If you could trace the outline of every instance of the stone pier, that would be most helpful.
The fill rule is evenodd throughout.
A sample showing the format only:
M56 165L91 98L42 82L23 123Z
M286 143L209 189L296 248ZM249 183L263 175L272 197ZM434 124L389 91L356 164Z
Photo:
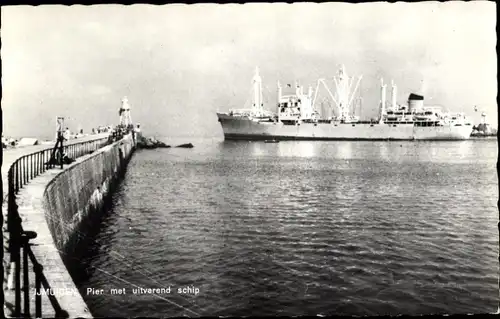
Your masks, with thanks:
M121 139L94 152L77 158L75 162L64 166L62 170L58 167L48 170L32 180L20 190L16 197L16 201L24 230L37 232L37 238L30 240L31 250L39 263L43 266L44 274L55 298L62 309L66 311L69 317L84 317L88 318L92 316L63 262L62 256L68 257L71 250L71 240L77 232L82 222L92 214L99 214L111 185L119 181L120 174L125 168L135 148L135 143L130 133ZM3 289L5 296L4 312L6 317L12 314L15 290L8 289L8 280L12 275L9 270L10 254L6 251L9 234L6 229L7 213L7 173L12 163L22 156L49 148L46 144L5 151L2 169L2 179L4 187L4 200L2 209L4 217L4 261L4 276ZM30 316L35 317L34 275L33 267L29 262ZM48 296L42 296L42 317L53 317L55 313ZM71 144L100 139L107 136L106 133L73 140L65 144ZM23 285L23 278L21 274L21 288ZM24 299L21 305L24 313ZM20 296L25 296L22 290Z

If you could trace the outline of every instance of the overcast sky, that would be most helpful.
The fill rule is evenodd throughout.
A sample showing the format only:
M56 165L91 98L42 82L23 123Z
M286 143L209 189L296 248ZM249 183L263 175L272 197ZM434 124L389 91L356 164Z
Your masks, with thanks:
M276 82L314 84L319 77L331 78L342 63L350 75L363 75L361 90L363 101L362 118L375 117L378 109L380 76L388 82L393 78L398 86L398 101L404 104L410 92L424 93L426 104L441 105L452 111L466 112L477 123L480 118L473 105L487 113L489 122L497 126L496 8L494 2L434 2L389 4L382 2L363 4L323 3L221 5L217 4L153 6L149 5L43 6L32 7L26 6L2 7L2 83L3 89L4 135L53 137L56 116L68 116L67 125L74 130L80 127L88 132L94 126L117 123L121 98L127 95L132 109L132 120L140 122L144 131L159 136L223 136L215 112L243 107L250 98L251 81L255 66L260 66L267 109L275 110Z

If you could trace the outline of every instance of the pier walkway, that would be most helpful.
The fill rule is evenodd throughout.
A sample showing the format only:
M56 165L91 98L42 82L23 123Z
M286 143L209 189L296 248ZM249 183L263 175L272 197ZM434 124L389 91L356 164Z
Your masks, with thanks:
M10 235L7 228L7 223L9 188L8 174L9 170L14 163L24 156L36 153L45 150L51 149L53 145L46 145L26 146L3 150L3 159L1 172L2 176L3 190L3 200L2 205L3 223L2 227L3 233L3 248L4 254L3 258L4 274L3 282L4 302L3 312L0 315L11 316L14 312L16 304L16 293L19 300L20 293L25 294L21 289L17 289L10 290L9 275L11 280L13 275L11 269L11 254L7 251ZM30 182L27 177L28 183L24 187L17 195L16 201L20 211L25 202L29 202L35 197L40 197L40 202L45 187L50 180L62 170L57 166L56 168L49 170L37 177L32 178ZM65 147L74 145L71 149L75 157L79 155L84 155L86 151L92 150L90 147L92 142L103 141L108 137L109 133L103 133L70 140L65 142ZM29 220L25 214L20 213L22 220L22 225L29 224L28 230L37 230L38 237L42 237L51 236L47 229L43 229L36 227L37 223L45 225L43 214L29 215L33 217ZM30 265L29 270L30 294L29 303L30 314L35 315L35 297L33 293L35 288L35 276ZM45 297L42 300L43 317L56 315L49 299ZM34 170L40 167L40 162L36 162L36 167L28 165L26 172L21 172L26 175L32 174L36 175ZM60 276L60 280L71 280L66 271ZM19 264L20 268L20 273L24 273L23 266ZM51 265L42 265L47 269L51 269ZM23 283L19 282L21 288L24 284L24 278ZM99 147L99 144L95 143L94 147Z
M1 170L2 179L4 187L3 188L3 194L5 199L7 192L7 174L9 169L14 162L21 157L25 155L31 154L45 149L49 149L55 145L41 144L43 145L25 146L3 149L3 160ZM89 141L98 140L107 137L110 133L103 133L99 134L91 135L72 140L66 141L64 145L70 145Z

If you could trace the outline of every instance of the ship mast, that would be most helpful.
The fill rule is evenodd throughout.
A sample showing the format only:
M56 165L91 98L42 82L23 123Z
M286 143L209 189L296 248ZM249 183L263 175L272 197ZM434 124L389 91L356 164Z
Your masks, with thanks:
M391 95L392 99L392 107L393 111L396 111L397 109L397 87L394 82L393 80L391 81L392 87Z
M347 119L349 111L355 96L355 94L358 89L362 76L359 77L353 90L354 78L349 78L346 73L344 65L341 66L338 77L334 77L334 79L336 90L336 99L330 90L323 79L318 80L314 98L313 101L313 108L316 102L320 84L324 84L323 85L336 105L339 114L339 118L343 120Z
M349 80L345 72L345 68L343 64L339 72L338 79L336 78L334 79L336 84L338 100L338 104L340 111L340 115L341 119L347 118L348 114L347 106L348 102L349 84Z
M382 77L381 80L381 103L380 116L379 123L382 124L383 122L383 115L387 112L385 111L386 103L386 89L387 85L385 84L384 83Z
M277 83L277 91L278 89L277 96L277 108L278 122L280 122L281 109L280 105L282 96L282 87L279 81Z
M253 92L254 90L253 109L256 114L257 113L262 114L263 107L262 98L262 80L259 74L259 69L260 68L256 67L255 74L253 78Z
M320 84L324 84L323 85L329 94L331 98L335 103L337 106L338 108L339 104L338 102L335 98L335 97L326 84L324 79L318 79L317 84L316 90L315 91L315 95L313 101L313 109L315 106L315 102L316 104ZM340 114L340 110L339 108L339 112Z

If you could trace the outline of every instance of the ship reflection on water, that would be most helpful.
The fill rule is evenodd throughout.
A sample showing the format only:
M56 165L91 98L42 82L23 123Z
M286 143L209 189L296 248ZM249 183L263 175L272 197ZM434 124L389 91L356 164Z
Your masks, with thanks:
M343 159L347 160L352 158L352 143L345 143L343 142L339 143L311 141L282 141L279 143L274 143L270 144L258 141L249 142L252 156L273 156L295 158L324 158L329 157L337 159ZM233 143L243 143L241 142L230 142Z
M302 142L282 142L277 145L277 150L276 155L283 157L301 157L310 158L315 156L320 148L320 146L316 143L308 141L304 141Z

